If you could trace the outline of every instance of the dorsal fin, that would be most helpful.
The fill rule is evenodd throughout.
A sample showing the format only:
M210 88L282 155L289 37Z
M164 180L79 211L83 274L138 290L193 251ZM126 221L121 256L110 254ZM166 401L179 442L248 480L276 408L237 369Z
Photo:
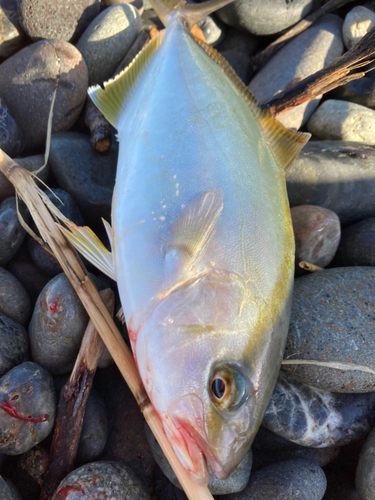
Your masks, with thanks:
M163 40L165 31L163 30L147 44L128 66L114 78L104 83L104 90L98 85L88 88L88 94L94 103L114 127L117 128L119 119L126 105L126 102L131 92L137 85L139 80L150 63L154 55L161 45Z
M274 117L268 109L263 109L259 106L258 102L239 78L233 69L219 52L212 47L193 35L192 36L196 42L206 53L223 71L229 78L245 100L255 116L266 139L277 164L285 170L290 166L304 145L309 139L312 134L296 132L286 128Z

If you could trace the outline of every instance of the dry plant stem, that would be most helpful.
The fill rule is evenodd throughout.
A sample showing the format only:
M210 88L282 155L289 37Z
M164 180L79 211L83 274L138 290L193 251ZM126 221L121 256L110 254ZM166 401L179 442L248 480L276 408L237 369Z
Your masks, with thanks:
M86 406L87 400L90 393L97 366L104 344L90 319L86 329L74 367L69 379L61 391L50 454L50 467L44 478L40 496L40 500L50 500L61 481L74 469ZM115 298L112 290L107 289L99 293L110 313L113 314Z
M298 264L301 269L311 272L315 272L324 270L324 268L323 268L307 262L306 261L302 261Z
M362 68L375 60L375 28L372 28L355 46L327 67L306 78L295 85L291 88L277 95L262 105L270 109L271 113L277 115L325 93L350 81L361 78L365 75L364 70L358 73L350 74L353 70Z
M330 0L330 1L302 20L281 36L274 41L263 50L257 54L252 59L252 74L265 65L272 56L288 41L297 35L301 33L313 25L317 21L327 13L337 9L354 0Z
M104 152L108 151L112 143L111 126L104 116L94 104L89 97L86 100L84 112L84 121L87 126L90 130L91 135L90 138L90 142L96 151L100 152Z
M133 394L146 420L174 471L189 500L214 500L207 487L200 486L193 481L189 474L180 463L163 431L161 423L145 392L132 356L107 309L102 301L98 292L77 254L61 233L40 195L30 175L26 172L0 149L0 169L15 187L19 195L24 200L41 234L52 250L82 302L85 308Z

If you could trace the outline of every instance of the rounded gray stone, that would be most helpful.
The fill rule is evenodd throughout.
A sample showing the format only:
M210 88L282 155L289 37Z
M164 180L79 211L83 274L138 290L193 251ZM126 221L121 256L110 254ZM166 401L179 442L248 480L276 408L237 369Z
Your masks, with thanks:
M94 462L83 466L70 473L66 477L59 485L52 499L53 500L67 499L70 493L74 496L74 492L78 492L80 500L90 500L102 497L103 499L120 500L150 500L150 496L146 491L142 483L128 467L118 462Z
M315 362L319 364L284 364L283 369L306 384L329 391L361 393L375 391L375 318L373 305L375 301L375 267L344 267L321 271L296 279L295 283L290 324L283 360Z
M19 364L25 361L28 355L29 341L27 332L23 326L15 321L0 313L0 343L1 347L0 352L0 377Z
M348 101L364 106L368 108L375 109L375 82L373 78L369 77L362 77L362 78L348 82L348 83L337 88L326 94L329 99Z
M108 434L108 421L106 408L103 400L95 389L91 389L87 402L82 427L77 455L77 460L82 463L91 462L99 457L105 446Z
M333 263L334 267L341 266L375 266L375 218L371 218L352 225L343 230L338 250Z
M255 36L248 33L231 28L228 32L223 40L218 44L217 49L234 70L240 79L247 85L249 81L249 77L251 68L251 57L255 52L258 46L259 40Z
M76 46L83 56L88 68L90 84L102 83L115 75L113 74L123 58L130 48L141 28L141 18L138 11L134 6L127 4L119 4L106 9L92 21L80 38Z
M222 28L220 27L219 22L215 20L212 16L207 16L198 23L199 28L202 30L206 43L214 47L215 47L221 42L224 37L224 33Z
M22 500L22 498L20 493L16 487L10 480L6 479L5 481L8 487L11 494L11 500ZM4 500L3 498L2 500Z
M4 101L0 98L0 148L9 156L13 158L22 152L24 144L24 140L23 133L13 118L10 114L6 105Z
M9 197L0 204L0 266L5 266L15 255L20 248L26 235L26 232L19 221L17 213L16 197ZM21 203L19 203L19 210L25 221L27 223L29 219L29 213L25 206Z
M343 53L343 45L341 36L342 20L337 16L328 13L317 23L293 39L278 51L250 82L249 89L260 102L265 102L273 96L330 64ZM320 96L310 101L285 112L278 117L279 121L287 127L297 129L304 125L319 104Z
M18 19L17 8L18 0L0 0L0 58L7 58L19 50L23 43L25 38L25 35L21 27Z
M357 43L375 26L375 13L366 7L361 5L356 5L353 9L349 11L345 18L343 26L343 38L345 45L348 50L352 48Z
M340 100L330 99L323 102L310 118L307 124L307 129L316 137L320 139L331 140L339 140L355 142L361 142L371 145L375 145L375 111L359 104Z
M373 429L367 438L361 451L360 457L357 465L355 482L357 491L360 496L361 500L375 500L375 429Z
M31 315L32 310L32 306L30 298L25 289L17 279L8 271L0 267L0 312L11 319L18 322L24 326L27 325Z

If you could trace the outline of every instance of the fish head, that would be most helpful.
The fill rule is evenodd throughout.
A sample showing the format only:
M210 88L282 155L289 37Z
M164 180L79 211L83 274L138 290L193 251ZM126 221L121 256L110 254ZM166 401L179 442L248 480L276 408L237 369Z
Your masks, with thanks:
M218 479L227 478L245 456L259 427L264 410L272 391L264 374L264 365L261 336L262 329L269 330L271 326L270 314L263 299L253 286L246 283L237 274L223 271L212 271L195 277L180 284L158 303L141 330L142 339L137 350L137 359L141 375L150 398L162 422L165 432L182 464L190 473L196 482L204 484L208 483L207 460ZM279 366L274 371L276 376Z

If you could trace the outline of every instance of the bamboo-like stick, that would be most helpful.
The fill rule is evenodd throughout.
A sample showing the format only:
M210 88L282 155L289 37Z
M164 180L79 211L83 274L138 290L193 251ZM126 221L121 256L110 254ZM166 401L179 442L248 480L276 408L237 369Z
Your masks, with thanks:
M160 421L144 389L132 356L106 307L88 273L76 252L59 230L47 206L56 214L56 208L36 185L30 173L26 171L0 149L0 170L14 186L18 194L27 206L42 237L50 247L80 299L133 394L147 422L175 473L189 500L214 500L208 489L195 483L179 461L165 435Z

